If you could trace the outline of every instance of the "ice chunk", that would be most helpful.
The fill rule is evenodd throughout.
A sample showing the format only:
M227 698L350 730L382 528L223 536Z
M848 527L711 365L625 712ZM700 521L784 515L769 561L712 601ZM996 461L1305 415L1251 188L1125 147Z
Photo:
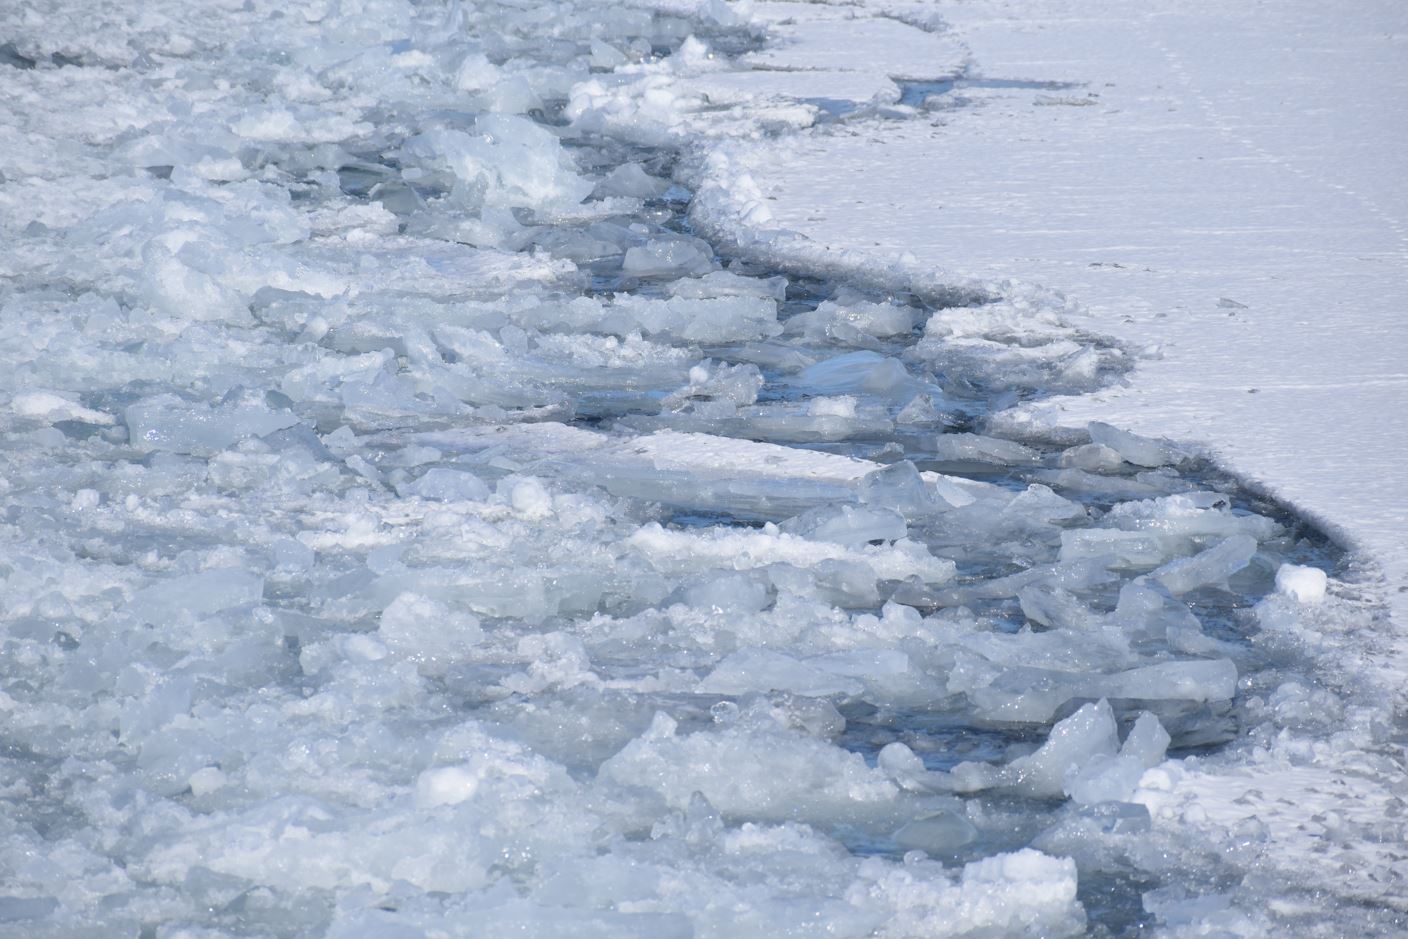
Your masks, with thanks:
M759 531L714 528L699 532L666 530L656 522L640 528L627 539L627 545L641 554L648 563L660 570L674 572L696 572L705 565L744 571L782 563L804 572L815 569L829 560L867 566L872 585L876 575L892 580L915 576L929 583L945 583L953 577L956 568L952 561L935 557L922 545L904 540L891 545L853 549L832 543L809 540L781 532L772 524Z
M206 766L192 774L187 781L194 796L200 797L216 791L225 786L228 781L227 775L216 766Z
M750 696L744 708L739 709L736 717L741 726L760 728L770 732L778 727L793 731L798 731L820 740L835 740L845 729L845 720L831 703L824 699L781 692ZM726 718L717 722L726 724L732 722ZM733 702L721 702L724 709Z
M1151 468L1177 464L1186 457L1183 453L1167 442L1141 437L1102 422L1092 422L1087 426L1093 443L1106 447L1118 453L1123 460L1136 465Z
M944 415L933 395L926 393L921 393L914 396L896 415L897 422L904 424L935 424L942 423Z
M849 651L833 652L815 656L809 659L809 663L832 673L860 678L868 683L883 682L887 677L908 675L912 672L910 656L901 650L886 648L859 648Z
M1103 697L1129 699L1189 701L1197 702L1230 700L1235 693L1237 674L1236 666L1228 659L1205 660L1193 659L1144 665L1105 674L1020 666L1014 666L990 672L984 684L982 669L955 668L948 679L949 690L966 692L980 712L995 720L1040 722L1050 719L1062 705L1073 699Z
M429 808L459 804L473 797L478 790L481 776L468 767L451 766L430 769L421 773L416 782L416 801L419 806Z
M913 463L906 460L872 471L861 480L859 492L861 501L866 505L890 508L907 516L920 515L948 509L950 505L923 479Z
M904 516L892 509L876 505L842 505L818 506L779 525L783 532L814 540L831 542L849 546L858 546L875 541L893 541L906 537L908 532Z
M1064 794L1066 776L1098 756L1115 754L1118 749L1118 733L1112 710L1106 700L1085 705L1070 716L1054 725L1045 743L1032 755L1015 760L1007 766L1008 777L1017 788L1034 795L1050 797Z
M646 277L696 275L708 272L713 268L712 252L706 244L695 239L654 239L643 244L629 248L625 253L622 268L623 272L631 276Z
M628 57L613 46L598 39L593 39L590 44L590 63L595 68L610 70L625 64L629 61Z
M820 561L807 571L780 566L769 568L768 575L778 589L799 596L812 598L844 609L870 609L880 604L876 570L870 563L859 557L845 558L828 558Z
M649 729L601 766L598 779L655 791L675 809L687 808L698 791L726 818L864 823L867 818L890 818L900 789L880 771L867 767L862 756L799 733L729 724L720 729L677 735L677 721L659 713Z
M754 403L765 382L758 368L751 364L732 366L710 362L706 362L695 366L689 371L689 384L661 400L661 411L680 408L689 402L698 400L726 402L734 407L750 405Z
M1144 768L1150 768L1163 761L1171 739L1159 720L1154 714L1145 711L1137 719L1126 736L1119 752L1122 757L1130 757L1138 760Z
M769 298L737 296L703 299L676 297L660 300L631 295L617 297L605 312L605 325L612 331L622 335L632 332L643 332L648 336L702 343L751 340L775 335L782 330L777 321L777 302Z
M453 80L454 86L462 92L476 92L490 88L501 79L503 73L480 52L470 52L464 56L455 72Z
M1236 693L1237 667L1227 659L1164 662L1127 670L1108 677L1100 685L1107 697L1153 700L1221 701L1231 700Z
M1051 628L1085 630L1091 628L1096 620L1096 614L1070 592L1049 584L1032 584L1021 589L1017 595L1023 614L1029 621Z
M936 459L949 462L971 462L1013 465L1029 464L1039 461L1040 455L1034 450L1013 441L967 433L942 434L935 445Z
M1086 933L1084 911L1076 899L1077 873L1075 862L1069 858L1054 858L1028 848L1011 854L1001 854L964 864L958 883L950 887L936 870L925 877L923 865L906 863L904 867L882 873L878 866L867 861L877 882L867 886L867 897L882 896L902 910L904 927L897 935L936 937L1040 935L1053 938L1076 936ZM863 927L856 932L858 936L875 930Z
M1325 598L1328 580L1326 573L1319 568L1285 563L1280 566L1276 574L1275 583L1277 591L1301 603L1308 604L1320 603Z
M812 311L798 315L788 322L789 333L804 333L808 338L823 339L828 337L839 340L855 342L869 337L884 338L909 334L913 330L918 311L910 307L891 303L876 303L852 298L849 302L825 301Z
M416 663L424 674L440 674L453 664L464 659L472 647L482 640L484 634L477 617L426 596L412 593L400 593L381 613L377 635L393 655Z
M271 408L256 396L233 393L214 407L207 403L188 403L171 394L162 394L142 400L125 408L124 417L132 446L145 451L158 450L201 454L223 450L242 438L261 436L296 425L300 419L290 411Z
M625 163L615 168L596 184L594 192L597 196L612 196L645 199L653 199L661 197L669 186L668 181L649 175L640 163Z
M965 817L953 811L943 811L923 816L907 823L894 834L894 842L902 848L919 849L931 854L950 854L976 840L979 832Z
M446 467L433 467L414 482L398 487L398 492L404 495L412 495L425 499L443 501L480 501L490 496L489 486L468 470Z
M132 598L128 608L142 621L156 625L164 625L182 621L183 617L200 617L234 607L260 603L263 592L263 578L240 569L216 569L162 580L137 592Z
M752 297L776 300L780 302L786 299L787 279L779 276L765 279L742 276L731 271L714 271L701 277L676 280L666 287L668 295L693 299L707 299L727 297Z
M773 601L767 578L752 572L727 572L691 585L683 590L682 599L692 608L710 611L738 613L754 613L764 609Z
M1144 764L1134 756L1098 754L1079 766L1073 766L1066 778L1064 788L1074 803L1083 804L1118 801L1128 801L1133 794L1145 769Z
M903 364L895 358L868 351L860 351L845 354L824 360L806 368L793 379L793 384L811 394L833 395L846 394L865 394L906 400L922 388L906 370Z
M487 110L504 114L525 114L532 111L542 109L544 103L528 80L520 75L509 75L497 82L487 90L480 92L479 97Z
M239 324L247 323L251 318L246 297L231 282L226 257L195 239L174 250L162 241L154 239L142 246L141 284L143 297L152 308L178 322L200 320Z
M1119 452L1105 445L1093 443L1069 448L1061 453L1058 463L1061 468L1070 468L1095 473L1105 473L1117 471L1125 464Z
M926 791L928 787L925 782L929 772L919 757L906 745L900 742L891 742L881 749L877 755L876 766L902 787L911 791Z
M1260 541L1272 538L1280 533L1280 525L1262 515L1229 512L1230 501L1223 493L1203 491L1182 493L1154 499L1120 503L1112 507L1107 516L1107 524L1124 530L1157 532L1182 552L1189 551L1196 544L1243 533Z
M505 209L519 207L546 213L568 211L577 205L591 193L595 185L579 176L555 135L529 119L513 114L482 114L475 122L475 133L445 129L431 130L407 142L404 148L406 158L418 162L443 165L467 185L478 189L482 206Z
M1246 567L1257 551L1257 541L1251 536L1241 534L1232 536L1192 557L1174 560L1154 571L1149 576L1160 583L1172 593L1179 595L1204 586L1225 583L1226 579Z
M524 518L532 520L540 520L549 517L553 512L552 496L540 481L533 477L500 481L499 494L507 494L507 501L515 513Z
M1107 558L1111 566L1149 569L1163 563L1170 552L1158 535L1151 533L1101 528L1089 528L1062 531L1060 560L1067 561L1083 558Z
M753 691L785 691L806 696L859 695L864 687L860 682L839 676L781 653L762 649L746 649L730 654L697 686L697 693L738 695Z
M52 423L63 421L74 421L103 426L111 425L116 421L111 415L85 407L60 394L44 391L32 391L14 395L10 407L17 416Z
M1079 591L1118 579L1099 561L1084 559L1079 561L1034 567L1006 576L927 594L897 591L895 600L919 606L962 606L978 600L1017 596L1022 589L1033 584L1042 584L1070 591Z
M1038 523L1044 523L1082 519L1087 518L1087 511L1080 503L1064 498L1045 485L1033 483L1009 501L1002 509L1002 515L1025 518Z

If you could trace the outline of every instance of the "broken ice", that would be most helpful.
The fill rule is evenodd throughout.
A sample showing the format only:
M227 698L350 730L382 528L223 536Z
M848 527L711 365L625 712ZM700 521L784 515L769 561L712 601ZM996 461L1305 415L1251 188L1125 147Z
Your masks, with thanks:
M1026 299L950 306L725 256L689 223L690 141L809 124L810 106L712 102L682 78L742 68L738 57L764 40L745 3L387 3L101 7L83 15L5 15L0 228L6 233L0 493L4 494L3 843L0 931L20 935L473 935L478 931L627 936L1079 934L1089 862L1031 846L1063 827L1137 825L1136 786L1170 754L1224 740L1240 679L1259 664L1227 627L1246 601L1273 590L1311 604L1326 592L1282 525L1218 490L1178 447L1094 423L1077 441L1011 440L990 417L1023 396L1089 391L1125 361ZM1270 703L1289 719L1309 709L1290 685Z

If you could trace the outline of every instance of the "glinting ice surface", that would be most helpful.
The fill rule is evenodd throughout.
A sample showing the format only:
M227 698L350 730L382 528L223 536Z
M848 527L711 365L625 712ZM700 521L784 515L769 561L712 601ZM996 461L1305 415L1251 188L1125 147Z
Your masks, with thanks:
M1169 750L1214 746L1236 735L1238 676L1264 667L1264 654L1238 637L1250 600L1274 589L1307 601L1324 595L1296 531L1233 500L1174 446L1098 425L1068 449L986 435L984 417L1020 396L1091 389L1124 366L1123 354L1015 301L949 309L838 284L809 284L718 255L681 222L688 193L670 178L690 136L772 132L812 121L814 108L749 100L723 109L685 90L680 77L731 70L726 53L757 45L740 4L384 3L15 4L0 12L3 390L4 617L0 931L15 935L419 936L424 935L805 936L1063 935L1137 920L1139 888L1217 883L1222 863L1150 827L1135 787Z

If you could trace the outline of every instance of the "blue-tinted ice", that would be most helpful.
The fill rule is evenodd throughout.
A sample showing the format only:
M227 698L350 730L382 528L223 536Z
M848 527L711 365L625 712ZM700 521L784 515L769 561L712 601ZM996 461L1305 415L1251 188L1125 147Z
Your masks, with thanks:
M705 104L669 98L670 61L701 55L698 34L726 53L758 41L720 2L686 16L613 3L385 3L248 5L211 12L159 4L149 33L114 7L72 26L5 22L4 272L3 556L0 933L16 935L422 936L495 935L693 936L1051 934L1136 927L1141 893L1168 882L1216 880L1217 864L1143 850L1149 813L1131 800L1142 773L1168 755L1215 747L1238 733L1238 681L1264 667L1245 615L1285 561L1328 563L1312 533L1173 445L1094 425L1076 440L1018 439L989 418L1020 399L1093 390L1128 367L1125 351L1014 300L947 308L721 256L689 227L679 140L627 124L622 75L661 79L646 108L707 114Z

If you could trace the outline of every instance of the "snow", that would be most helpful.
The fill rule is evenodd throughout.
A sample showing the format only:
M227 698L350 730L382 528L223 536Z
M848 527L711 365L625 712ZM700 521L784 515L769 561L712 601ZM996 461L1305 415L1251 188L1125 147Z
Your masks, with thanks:
M1397 623L1408 621L1408 514L1403 472L1408 386L1401 369L1408 341L1402 322L1408 198L1394 156L1403 148L1402 8L1377 2L1345 11L1291 0L1253 11L1206 3L1136 11L1118 4L1070 4L1054 0L1016 10L983 3L931 7L973 57L967 73L986 78L1073 83L1063 97L1032 90L961 88L978 106L931 111L929 119L856 127L756 157L747 164L778 228L795 230L838 250L857 246L886 257L908 252L919 266L948 272L958 282L1020 280L1060 290L1074 305L1068 318L1144 350L1131 381L1090 396L1036 405L1028 420L1080 425L1093 419L1206 447L1223 462L1315 517L1372 558L1386 577L1384 593ZM839 40L820 42L814 56L845 47ZM922 76L933 80L949 73L941 64Z
M1276 586L1278 591L1302 603L1314 604L1323 601L1326 593L1328 578L1324 571L1314 567L1290 564L1282 564L1276 575Z
M769 3L760 5L762 20L773 22L769 47L742 57L745 64L777 71L866 72L883 74L893 79L930 79L946 76L943 65L963 56L964 48L950 37L926 31L893 18L858 15L843 6L821 5L819 9L798 14L794 4Z

